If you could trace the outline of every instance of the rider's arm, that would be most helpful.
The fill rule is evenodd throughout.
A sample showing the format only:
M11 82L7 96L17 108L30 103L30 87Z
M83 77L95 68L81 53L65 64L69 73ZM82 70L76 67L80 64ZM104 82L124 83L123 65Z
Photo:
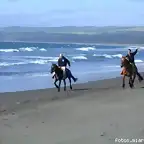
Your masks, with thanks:
M66 57L65 59L69 67L71 66L70 62Z
M132 55L136 55L138 51L138 49L136 49L132 54Z

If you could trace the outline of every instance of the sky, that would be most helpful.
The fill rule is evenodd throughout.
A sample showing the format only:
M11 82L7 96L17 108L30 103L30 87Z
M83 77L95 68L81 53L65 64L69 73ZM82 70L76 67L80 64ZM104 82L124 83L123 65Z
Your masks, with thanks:
M144 9L143 11L144 4L144 0L0 0L1 1L0 6L0 26L123 26L144 25Z

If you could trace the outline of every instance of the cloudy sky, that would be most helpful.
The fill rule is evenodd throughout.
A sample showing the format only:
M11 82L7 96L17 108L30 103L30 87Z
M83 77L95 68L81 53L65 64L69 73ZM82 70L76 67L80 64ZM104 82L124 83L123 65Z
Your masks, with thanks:
M0 0L1 1L0 6L0 26L10 26L14 25L21 26L62 26L67 25L80 26L93 25L97 26L118 25L144 25L144 0Z

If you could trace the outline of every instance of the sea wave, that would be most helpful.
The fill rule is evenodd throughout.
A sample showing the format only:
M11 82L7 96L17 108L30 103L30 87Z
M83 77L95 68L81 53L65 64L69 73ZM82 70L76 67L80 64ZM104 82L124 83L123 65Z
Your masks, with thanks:
M135 62L138 63L143 63L144 61L142 60L136 59Z
M115 51L119 52L126 51L128 50L128 47L124 48L123 47L121 48L101 48L87 47L79 47L81 48L77 48L74 50L86 52L92 51L103 52L117 52Z
M22 71L16 72L9 72L3 71L5 72L0 72L0 76L20 76L33 77L46 76L50 76L52 75L48 72L35 72L31 71L30 73L30 71L26 72L20 72Z
M83 51L90 51L91 50L92 51L97 49L93 47L82 47L80 48L76 48L76 50Z
M27 52L40 51L48 51L44 48L32 47L21 47L23 48L13 49L0 49L0 52Z
M0 52L19 52L19 50L17 49L0 49Z
M0 67L5 66L9 66L20 65L27 64L25 62L21 62L13 63L5 62L1 62L0 65Z
M87 57L83 56L75 56L71 58L74 60L87 60Z
M58 58L59 57L38 57L34 56L33 58L33 56L29 57L27 55L27 59L26 59L21 62L2 62L0 63L0 67L5 66L3 67L13 66L20 65L33 64L37 64L42 65L47 64L51 62L57 62Z
M21 62L14 62L16 63L4 62L0 63L0 67L5 66L3 67L13 66L20 65L33 64L40 64L41 65L49 63L48 62L48 60L34 60L32 61L31 61L27 62L29 61Z
M135 50L137 48L141 49L139 50L144 50L144 47L132 46L127 46L129 47L124 47L118 48L120 47L116 48L118 47L114 48L102 48L88 47L84 47L76 48L76 50L81 51L87 52L91 51L104 52L123 52L128 50L129 49Z
M0 66L1 67L15 66L20 65L36 64L41 65L45 65L49 64L48 65L52 63L56 63L58 59L58 57L54 57L38 56L13 56L12 55L11 60L8 61L7 59L3 59L3 61L1 61ZM72 55L70 56L69 54L68 58L72 61L70 62L85 61L97 61L98 58L99 61L99 58L103 60L110 59L120 59L122 56L122 54L116 54L112 55L106 54L94 54L90 56L91 55L85 55L79 54L81 55L75 54L77 55ZM136 59L135 62L138 63L144 63L144 61L140 59ZM95 56L96 58L94 58Z
M98 57L111 58L109 59L114 58L121 58L122 56L122 54L118 54L112 55L105 54L99 55L100 54L95 54L92 56Z
M144 50L144 47L138 46L131 46L124 48L128 50L129 49L136 50L138 47L140 50Z

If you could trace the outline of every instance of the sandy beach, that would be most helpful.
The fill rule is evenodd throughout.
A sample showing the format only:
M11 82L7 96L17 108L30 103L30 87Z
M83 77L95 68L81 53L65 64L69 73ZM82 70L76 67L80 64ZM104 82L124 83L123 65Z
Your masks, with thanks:
M68 87L66 92L64 92L62 87L61 92L58 93L55 88L39 90L32 90L30 91L18 92L0 93L0 144L109 144L120 143L120 138L122 143L124 143L123 140L139 140L139 143L144 144L144 117L143 113L144 109L144 82L140 83L136 80L134 89L130 89L127 82L126 88L122 89L121 85L123 80L120 77L111 79L92 82L87 83L83 84L77 84L73 85L73 89L71 92Z

